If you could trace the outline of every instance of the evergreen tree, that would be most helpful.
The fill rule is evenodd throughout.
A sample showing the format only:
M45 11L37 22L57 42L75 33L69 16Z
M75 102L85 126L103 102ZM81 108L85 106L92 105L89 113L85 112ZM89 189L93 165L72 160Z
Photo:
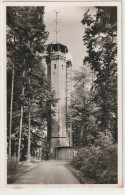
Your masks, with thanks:
M84 146L88 146L89 142L92 143L93 143L94 135L96 130L95 125L95 118L93 114L93 110L95 109L95 105L93 101L94 92L92 89L92 82L95 77L89 66L83 66L80 71L76 71L74 76L73 79L74 84L73 88L74 88L72 95L71 113L72 117L73 138L73 144L77 147L79 148ZM90 137L91 135L91 139L90 141Z
M12 140L12 147L9 143L9 150L12 150L12 155L16 152L18 147L18 161L20 158L20 153L23 151L30 153L30 145L32 145L32 136L34 136L34 129L38 129L42 131L42 125L44 128L46 123L47 117L47 101L54 102L54 93L50 91L50 86L48 82L47 77L45 73L45 68L44 63L41 57L41 53L43 53L45 48L44 46L48 36L48 32L45 31L44 16L44 7L7 7L7 47L8 69L8 75L7 79L8 87L7 85L8 95L8 117L12 113L13 117L10 117L12 125L11 133L8 132L9 140ZM11 71L14 63L14 84L13 107L13 111L9 109L10 105L10 93L11 89L10 80L12 79L12 75ZM42 133L36 136L41 138Z
M117 8L115 7L98 7L96 16L91 16L93 15L89 14L89 10L86 12L82 21L83 24L85 28L85 34L83 40L83 41L87 48L87 51L88 55L84 58L84 63L90 65L92 70L96 73L96 79L94 82L94 87L96 91L96 94L94 98L95 102L97 106L97 113L96 111L97 118L96 122L98 126L99 129L105 132L108 130L111 132L116 142L117 142Z

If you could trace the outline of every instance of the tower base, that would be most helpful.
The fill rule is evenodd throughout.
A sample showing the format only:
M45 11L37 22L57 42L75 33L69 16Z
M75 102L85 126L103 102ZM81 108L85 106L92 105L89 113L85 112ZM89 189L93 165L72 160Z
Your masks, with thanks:
M61 160L68 160L72 159L76 156L78 151L77 151L75 147L69 146L57 146L55 149L55 155L56 159Z
M68 147L69 146L68 139L67 141L66 137L60 138L61 137L56 138L58 137L54 138L51 138L50 142L50 146L49 157L52 159L56 159L56 147Z

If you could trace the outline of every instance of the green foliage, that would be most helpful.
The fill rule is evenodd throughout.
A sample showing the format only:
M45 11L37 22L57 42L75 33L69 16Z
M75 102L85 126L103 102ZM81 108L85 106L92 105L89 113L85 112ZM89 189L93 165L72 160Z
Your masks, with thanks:
M74 90L72 94L72 98L71 111L72 119L73 139L73 145L79 148L83 146L85 146L93 144L94 138L94 137L96 134L97 127L96 126L96 119L93 113L93 111L96 107L96 105L93 100L93 97L95 93L92 89L93 80L95 77L95 76L89 66L83 66L80 71L75 72L73 79L74 84L73 88Z
M111 146L104 148L106 149L101 149L98 147L83 148L80 152L79 155L74 158L71 163L75 168L79 170L82 178L86 178L90 183L101 184L116 184L117 182L117 145L113 145Z
M102 149L109 146L110 145L112 145L114 141L113 137L110 131L106 130L108 131L102 132L103 131L98 132L98 133L95 140L94 145L97 146L98 146L102 147Z
M94 102L96 103L97 109L95 113L96 115L96 123L99 129L103 131L108 130L112 133L115 142L117 142L117 7L98 7L97 15L93 16L87 11L84 16L82 22L85 28L85 34L83 38L83 41L87 48L88 55L85 57L84 62L85 65L90 65L91 69L95 72L96 76L93 87L96 91L94 97Z
M15 157L12 158L7 160L7 174L11 174L15 173L15 170L18 169L19 165L18 165Z
M45 61L41 57L41 53L43 53L45 48L45 43L48 37L48 33L45 28L44 19L44 7L29 7L7 7L7 69L8 67L7 76L7 106L8 130L9 128L10 102L11 88L12 72L12 68L14 65L14 83L13 106L12 134L11 136L12 140L12 156L16 152L17 154L18 139L19 129L20 125L21 105L23 106L23 122L22 131L21 148L21 152L24 157L27 152L28 130L28 116L29 110L31 117L31 149L32 151L39 146L37 146L37 141L42 141L44 135L43 131L46 131L46 126L49 109L48 102L54 105L56 101L55 100L55 94L51 88L47 78L45 65ZM22 89L24 86L24 95L22 95ZM25 71L25 76L22 76L24 71Z

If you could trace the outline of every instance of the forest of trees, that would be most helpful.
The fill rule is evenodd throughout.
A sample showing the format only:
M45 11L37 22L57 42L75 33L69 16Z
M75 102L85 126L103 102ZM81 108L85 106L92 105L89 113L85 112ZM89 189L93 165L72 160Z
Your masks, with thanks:
M87 54L84 59L82 68L76 72L73 78L73 83L72 102L70 106L72 118L73 145L79 150L79 154L73 159L71 163L76 169L80 171L82 178L86 178L86 181L81 181L82 183L86 182L91 183L117 183L117 143L118 139L117 118L117 7L97 7L96 15L92 15L89 10L84 15L82 22L85 32L83 38L83 43L87 49ZM46 27L44 21L44 7L7 7L7 142L8 144L7 151L9 158L16 156L18 162L25 159L30 160L31 154L34 155L34 151L39 147L38 142L43 140L46 136L45 132L47 127L47 120L50 115L50 104L55 105L57 101L53 90L52 90L46 74L45 62L41 56L45 49L45 44L48 38L49 33L46 31Z
M48 32L46 32L46 27L43 20L44 16L44 7L7 7L7 125L7 133L8 151L9 157L16 156L19 162L21 157L23 160L26 155L28 160L30 157L30 153L34 154L34 150L38 148L38 141L42 141L43 137L46 137L45 133L47 121L48 113L48 102L54 104L55 104L55 97L54 93L50 88L50 84L47 79L44 61L41 57L41 55L44 51L45 47L45 43L48 37Z
M84 59L83 67L80 71L75 73L74 80L74 88L71 109L72 118L73 124L72 123L73 133L73 142L76 147L81 151L79 155L72 162L74 166L82 172L84 176L88 177L90 183L117 183L117 115L117 7L112 7L108 8L98 7L96 15L92 15L89 10L85 13L83 18L82 23L85 29L85 33L83 37L83 42L87 49L87 54Z

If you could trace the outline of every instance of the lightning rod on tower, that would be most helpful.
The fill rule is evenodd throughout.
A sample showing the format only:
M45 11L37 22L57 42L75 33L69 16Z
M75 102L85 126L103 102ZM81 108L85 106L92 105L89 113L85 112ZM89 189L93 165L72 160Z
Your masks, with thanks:
M58 19L58 15L60 11L55 11L56 15L56 43L58 43L58 32L59 34L58 26L59 20Z

